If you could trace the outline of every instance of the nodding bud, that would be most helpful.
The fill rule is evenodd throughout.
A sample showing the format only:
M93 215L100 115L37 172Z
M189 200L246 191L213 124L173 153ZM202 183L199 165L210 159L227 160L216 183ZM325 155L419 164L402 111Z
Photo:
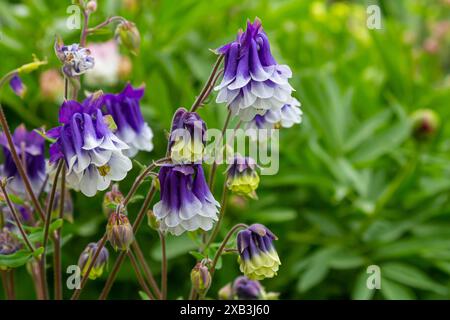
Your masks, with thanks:
M209 288L211 284L211 276L209 271L207 267L201 262L200 262L195 265L191 272L191 279L192 285L194 289L198 294L202 294L206 292Z
M129 21L122 21L116 28L115 33L115 37L118 42L126 48L134 55L138 55L140 50L140 45L141 39L139 31L134 23Z
M87 4L86 6L86 10L90 13L92 13L96 11L97 9L97 1L93 0L90 0Z
M21 98L25 98L24 97L27 91L27 88L23 83L21 79L18 75L17 72L11 79L9 82L11 88L15 94Z
M233 289L231 283L228 283L228 284L220 289L218 293L218 296L220 300L229 300L233 299Z
M101 276L104 270L108 263L109 255L108 250L104 247L102 247L89 273L89 279L94 280ZM86 276L87 271L98 248L98 243L93 242L88 244L88 245L81 254L78 262L78 266L80 267L82 277Z
M422 142L432 139L435 135L438 130L440 122L439 117L437 113L430 109L420 109L416 111L411 115L412 125L412 135L417 141Z
M107 226L107 237L114 250L127 251L130 245L134 240L133 228L128 219L126 215L119 213L112 213L109 219Z
M115 212L118 205L123 201L124 197L122 193L121 193L119 189L118 184L114 184L111 189L111 191L109 191L105 194L102 205L104 214L108 217L113 213Z
M152 210L148 210L147 212L148 224L151 228L155 230L159 230L160 226L160 224L155 215L153 211Z

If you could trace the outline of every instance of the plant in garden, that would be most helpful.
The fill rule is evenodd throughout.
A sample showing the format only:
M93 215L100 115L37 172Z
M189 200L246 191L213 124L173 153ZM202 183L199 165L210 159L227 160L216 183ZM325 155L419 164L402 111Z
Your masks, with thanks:
M79 43L67 45L58 37L53 47L61 65L61 73L64 78L64 98L57 117L60 125L49 130L37 129L28 133L22 125L11 134L5 115L0 108L0 121L3 131L1 138L5 159L1 172L2 205L6 204L1 213L0 254L0 266L8 298L14 298L13 270L27 264L36 287L36 296L40 299L50 299L47 277L49 243L53 244L54 299L63 299L61 254L63 219L72 209L70 193L80 192L89 198L111 187L105 195L102 205L108 220L103 237L87 245L77 261L82 276L80 286L73 293L71 299L78 299L88 280L94 280L108 273L105 286L99 298L106 300L125 257L129 259L143 293L147 299L168 299L166 237L188 233L200 243L195 255L198 260L191 272L191 286L190 299L206 298L222 255L229 252L236 255L241 270L245 275L234 282L229 298L250 299L268 298L258 280L275 277L281 263L273 243L277 239L268 228L258 223L249 226L239 223L228 230L221 242L216 243L225 213L228 192L257 199L255 191L260 181L256 159L235 153L228 169L220 204L214 196L214 179L219 162L214 159L207 179L203 168L206 150L207 127L197 110L206 108L207 100L215 88L219 92L216 101L224 104L229 113L221 132L223 138L233 116L238 119L237 129L243 124L257 123L257 129L264 129L258 124L264 122L271 124L267 128L288 127L301 122L300 104L292 95L293 89L287 80L293 76L288 66L278 64L272 55L269 40L259 19L247 23L247 29L239 32L236 40L216 50L217 60L205 85L189 110L181 107L175 111L167 143L166 157L146 162L127 194L122 194L117 184L127 176L133 165L132 158L140 151L153 151L153 132L142 116L140 102L145 92L143 87L135 88L128 83L120 94L93 92L81 101L82 76L95 66L96 62L86 44L87 38L100 29L116 23L115 40L134 54L139 54L141 36L135 24L119 16L110 18L96 26L89 28L89 18L97 9L96 1L78 1L84 17ZM161 280L159 286L140 248L136 235L146 213L149 220L149 225L158 232L162 251ZM22 98L26 89L19 76L42 66L46 62L35 59L32 63L20 67L6 74L0 81L0 90L8 81L12 90ZM129 213L136 192L149 177L153 181L134 220L130 222ZM109 253L105 246L109 243L118 254L112 268L108 268ZM44 153L45 141L49 142L49 158L46 166ZM153 198L159 190L160 198L149 211ZM237 232L235 248L227 247ZM37 217L30 222L21 212ZM226 141L228 149L233 147Z

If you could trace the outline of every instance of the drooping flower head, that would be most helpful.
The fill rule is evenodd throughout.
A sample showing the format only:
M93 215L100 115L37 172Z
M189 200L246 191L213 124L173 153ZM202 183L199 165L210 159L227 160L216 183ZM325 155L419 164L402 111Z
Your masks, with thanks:
M252 198L256 197L255 191L259 184L260 179L256 169L258 168L256 162L253 158L247 157L243 157L239 155L235 155L233 162L228 168L227 171L228 175L227 180L227 185L228 189L237 194L242 195L248 196Z
M169 145L172 162L185 164L192 163L201 163L203 156L206 133L206 125L199 115L195 112L189 112L183 108L179 108L175 114L173 119L171 131L169 139Z
M272 241L278 239L271 231L261 224L254 224L244 230L239 232L237 236L237 243L239 255L238 261L240 264L240 269L250 280L261 280L265 278L271 278L276 275L281 263Z
M46 175L45 170L45 154L44 156L45 139L37 133L33 131L28 132L23 124L16 128L12 137L16 152L24 165L24 168L29 179L34 193L37 194L41 189L45 180ZM11 177L14 178L9 182L7 186L10 191L17 195L24 195L26 190L22 179L15 164L5 135L2 133L0 136L0 143L3 148L4 160L4 164L1 168L1 175L8 178Z
M120 94L105 94L103 97L103 102L106 106L106 114L111 115L117 127L117 131L115 133L117 137L129 145L130 149L125 151L125 155L132 157L140 150L145 151L151 151L153 147L152 141L153 135L152 131L146 122L145 122L140 109L140 101L144 94L144 87L135 89L128 83Z
M263 289L259 281L255 280L250 280L245 276L241 276L236 278L234 282L232 287L232 291L238 300L256 300L261 298L263 294Z
M57 41L55 44L55 51L58 57L63 64L63 70L65 74L69 77L74 77L83 74L88 70L93 68L95 64L94 58L92 57L89 49L82 47L76 43L69 45L64 45Z
M87 196L93 196L99 191L107 189L112 181L119 181L125 178L126 174L132 167L131 160L123 155L123 150L128 149L128 145L118 138L108 127L96 100L88 99L81 104L75 101L65 101L60 109L59 120L62 125L51 130L47 133L50 138L57 139L50 147L50 162L54 164L60 159L64 159L67 169L66 181L70 187L79 190Z
M292 97L290 103L284 105L281 109L275 110L271 110L267 111L264 115L257 115L251 120L253 121L248 122L246 127L258 130L259 129L270 129L282 127L285 128L289 128L296 124L301 123L302 119L302 112L300 108L300 102L296 98Z
M208 267L202 262L198 262L192 270L191 273L191 280L192 286L196 291L198 294L202 294L207 290L208 290L211 284L211 276Z
M206 182L202 166L199 163L190 165L166 165L162 167L159 173L159 178L161 193L161 200L155 204L153 211L160 224L161 231L167 231L175 235L179 235L186 231L193 231L200 229L206 231L211 230L214 222L218 220L217 215L219 204L214 198Z
M129 247L134 240L133 228L130 223L128 218L125 214L113 212L110 216L107 226L107 232L106 232L108 240L115 251L127 251Z
M255 19L254 23L247 21L247 28L245 32L240 31L236 40L223 46L217 50L219 54L225 55L224 70L223 80L215 89L220 91L217 97L217 103L226 103L229 107L234 115L239 116L242 121L250 121L258 114L262 115L270 110L274 111L289 103L293 89L287 80L292 77L292 73L290 69L287 65L279 65L272 55L268 38L262 27L260 19Z
M11 79L9 82L11 88L15 94L21 98L22 98L25 96L27 89L25 85L23 83L21 79L18 74L15 74Z
M80 267L82 277L86 276L86 274L93 258L98 247L98 244L94 242L88 244L81 254L78 261L78 266ZM94 280L101 276L103 274L105 267L107 267L109 256L108 250L103 246L89 274L89 279Z

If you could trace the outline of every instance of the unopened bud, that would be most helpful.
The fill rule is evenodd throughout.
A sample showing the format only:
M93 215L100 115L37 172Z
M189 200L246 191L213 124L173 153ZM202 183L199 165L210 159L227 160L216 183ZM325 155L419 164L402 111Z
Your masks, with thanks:
M126 215L119 213L112 213L109 219L107 226L107 237L114 250L127 251L130 245L134 240L133 228L128 219Z
M228 283L228 284L219 290L218 295L219 299L222 300L229 300L233 299L233 292L232 288L231 283Z
M147 212L148 224L151 228L155 230L159 230L160 224L155 215L153 211L152 210L148 210Z
M115 37L118 42L130 51L133 55L138 55L140 50L140 45L141 39L139 31L134 23L127 21L122 21L117 27L115 33Z
M196 264L196 266L192 269L191 274L191 280L193 288L195 289L198 294L202 294L207 290L208 290L211 284L211 276L209 271L207 267L200 262Z
M118 184L114 184L109 192L106 193L103 200L103 206L102 204L104 214L108 217L113 213L116 211L117 205L118 205L122 202L124 198L118 187Z
M93 0L91 0L87 3L86 8L86 10L90 13L95 12L97 9L97 1Z
M95 262L88 275L89 279L94 280L102 275L104 270L108 263L109 255L108 250L104 247L102 247ZM86 274L90 265L95 254L98 249L98 244L93 242L89 243L80 256L78 264L81 270L81 274L83 277L87 275Z
M438 115L433 110L429 109L419 109L413 113L411 117L412 121L412 133L414 138L419 141L426 141L432 139L435 135L439 127L440 120Z

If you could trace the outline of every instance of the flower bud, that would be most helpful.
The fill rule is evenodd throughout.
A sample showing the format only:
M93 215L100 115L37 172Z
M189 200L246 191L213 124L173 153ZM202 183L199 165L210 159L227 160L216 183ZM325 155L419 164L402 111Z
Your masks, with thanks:
M85 277L88 269L96 252L98 248L98 244L93 242L88 244L84 251L82 252L78 261L78 266L80 267L82 276ZM108 262L109 256L108 250L104 246L100 252L89 274L89 279L94 280L101 276Z
M263 294L263 289L259 281L255 280L251 280L244 276L240 276L234 281L233 286L233 292L238 300L257 300L261 298Z
M11 79L9 82L11 88L17 96L18 96L23 99L27 91L27 89L25 85L23 83L20 77L16 74L11 78Z
M229 300L233 299L233 294L232 287L230 283L228 283L228 284L220 289L218 293L218 296L220 300Z
M249 157L243 157L239 155L236 155L232 163L227 170L228 173L227 184L228 189L235 193L239 195L243 195L247 196L251 198L257 198L255 191L259 184L260 179L256 170L257 166L255 160Z
M108 217L113 213L116 211L116 207L122 202L124 198L122 193L121 193L119 189L118 184L114 184L111 189L111 191L109 191L105 194L102 205L104 214Z
M193 288L195 289L198 294L202 294L207 290L208 290L211 284L211 277L210 273L208 269L205 265L200 262L196 264L196 266L192 269L191 274L191 280Z
M435 135L439 127L440 122L439 117L437 113L430 109L420 109L416 111L411 115L412 125L412 133L414 138L419 141L426 141L432 139Z
M92 0L88 1L88 2L86 6L86 10L90 13L92 13L96 11L97 9L97 1L95 0Z
M107 227L107 237L114 250L127 251L130 245L134 240L133 228L128 219L126 215L119 213L112 213L109 219Z
M115 37L119 43L129 50L133 55L138 55L140 48L140 44L141 40L139 31L134 23L127 21L122 21L117 27L115 33Z
M157 219L157 218L152 210L148 210L147 212L148 224L151 228L155 230L159 230L160 226L160 222Z

